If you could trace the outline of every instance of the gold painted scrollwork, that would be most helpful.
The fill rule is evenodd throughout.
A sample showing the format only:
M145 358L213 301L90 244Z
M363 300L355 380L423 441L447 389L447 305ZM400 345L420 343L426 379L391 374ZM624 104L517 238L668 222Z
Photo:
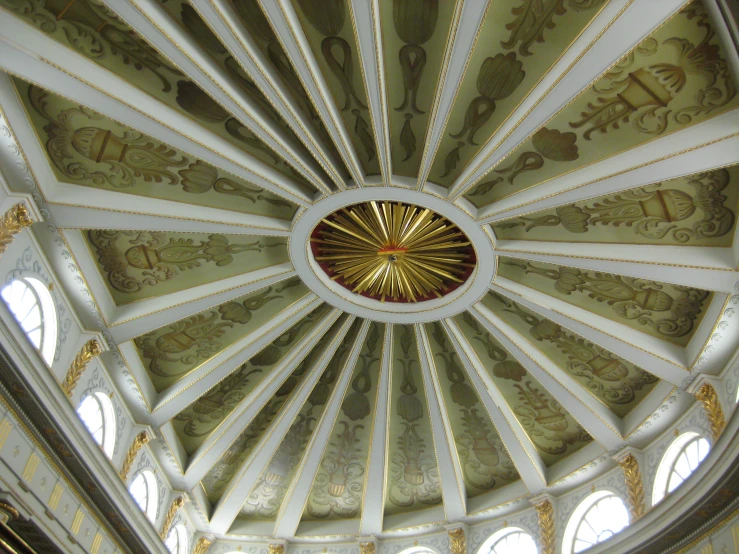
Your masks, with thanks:
M269 544L268 550L268 554L285 554L285 545L283 544Z
M195 545L193 549L192 554L205 554L210 547L212 543L212 541L206 537L200 537Z
M119 474L122 480L125 481L139 450L150 441L150 435L145 431L141 431L135 438L126 454Z
M71 398L73 391L86 368L89 362L95 357L101 354L102 349L97 340L92 339L87 342L76 356L69 369L61 386L62 389L69 398Z
M374 542L368 541L366 542L360 542L359 544L360 554L376 554L376 546Z
M629 454L618 461L619 464L622 469L627 488L629 504L629 509L632 523L643 515L645 511L645 503L643 483L639 463L633 454Z
M536 504L535 507L537 512L539 525L541 550L542 554L555 554L555 534L554 511L553 506L550 500L545 500Z
M179 496L174 499L168 511L165 516L160 535L160 537L164 540L167 536L171 527L177 512L184 504L185 500L183 496Z
M33 222L29 215L27 207L23 203L19 203L10 208L0 219L0 256L7 249L12 242L15 235L21 232L23 228L30 226Z
M723 410L714 387L708 383L703 383L695 394L697 399L701 402L709 420L711 433L715 443L719 437L725 426L725 420Z
M467 552L466 538L464 529L460 528L456 528L454 529L450 529L448 533L450 540L450 550L451 554L466 554Z

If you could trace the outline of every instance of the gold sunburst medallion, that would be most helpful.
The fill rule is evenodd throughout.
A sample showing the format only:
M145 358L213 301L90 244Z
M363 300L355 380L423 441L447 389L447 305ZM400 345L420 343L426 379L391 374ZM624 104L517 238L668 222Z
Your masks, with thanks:
M457 226L446 218L428 209L400 202L372 201L343 208L322 220L313 230L310 240L314 258L331 279L355 293L384 302L418 302L441 297L462 285L469 277L476 264L475 253L469 240Z

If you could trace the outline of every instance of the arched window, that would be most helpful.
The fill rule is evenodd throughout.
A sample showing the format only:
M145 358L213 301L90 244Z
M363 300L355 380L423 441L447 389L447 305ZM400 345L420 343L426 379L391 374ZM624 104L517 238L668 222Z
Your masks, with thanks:
M52 365L56 348L57 332L57 322L56 311L52 297L46 286L37 279L29 277L22 277L14 280L3 288L1 294L3 299L23 329L30 342L39 350L47 364Z
M152 471L148 470L142 470L134 479L129 487L129 491L135 501L152 522L156 521L157 514L158 494L156 479Z
M116 433L116 420L113 405L108 396L101 392L94 392L84 397L77 410L77 412L95 440L103 449L107 456L111 458L114 452Z
M165 541L165 545L171 554L187 554L189 550L187 531L183 524L177 524L172 527L169 532Z
M478 551L478 554L538 554L538 549L532 536L523 530L517 527L507 527L496 532L492 535L483 543Z
M707 439L694 432L684 432L674 440L665 453L657 469L653 491L652 500L653 505L659 502L668 494L680 486L687 477L694 472L709 452L710 446Z
M577 506L569 520L565 530L562 553L569 554L580 552L608 539L629 525L629 514L623 500L610 491L597 491L590 495Z
M402 551L398 554L438 554L430 549L425 547L415 546L417 547L412 547Z

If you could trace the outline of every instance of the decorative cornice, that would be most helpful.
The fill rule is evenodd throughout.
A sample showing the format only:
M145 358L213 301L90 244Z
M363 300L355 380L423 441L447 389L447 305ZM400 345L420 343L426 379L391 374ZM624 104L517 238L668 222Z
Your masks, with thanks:
M96 339L91 339L84 345L73 361L60 387L71 400L73 391L86 368L88 363L95 357L101 354L102 349L99 343Z
M126 454L119 474L122 480L125 481L139 450L151 440L151 439L147 431L141 431L134 439Z
M448 534L450 539L451 554L466 554L467 552L466 537L464 529L460 527L448 530Z
M34 222L30 217L27 207L24 203L18 203L7 210L0 220L0 255L7 249L14 239L14 236L21 232L23 228L30 226Z
M165 540L176 515L177 511L184 505L185 500L183 496L179 496L174 499L165 517L160 534L161 540Z
M645 512L645 498L642 478L638 461L633 454L629 454L617 461L622 469L627 488L631 521L633 522L642 516Z
M704 382L700 387L695 394L696 398L701 402L708 418L711 432L714 442L717 441L725 426L725 420L723 411L717 394L714 388L710 383Z
M539 525L541 550L542 554L555 554L555 534L554 511L553 504L548 498L539 502L535 503L535 508L537 512Z
M205 554L212 544L212 540L206 537L200 537L197 541L193 549L192 554Z

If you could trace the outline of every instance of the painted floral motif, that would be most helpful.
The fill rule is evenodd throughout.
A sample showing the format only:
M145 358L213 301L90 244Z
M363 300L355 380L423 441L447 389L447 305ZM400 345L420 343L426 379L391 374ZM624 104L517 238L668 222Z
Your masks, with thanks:
M711 295L709 291L629 277L548 264L502 258L498 274L520 282L524 276L534 275L550 280L550 284L538 279L526 278L526 284L553 296L557 296L572 304L578 305L662 339L682 345L687 343L697 327L710 302ZM611 310L600 310L600 306L609 306Z
M441 325L437 322L426 326L429 331L430 344L450 420L469 498L484 492L497 488L518 479L518 474L513 463L503 445L502 441L477 393L467 381L465 371L460 367L456 352L452 348Z
M305 336L328 312L329 306L325 305L316 309L233 372L203 395L194 403L175 416L173 424L186 450L191 454L202 444L205 439L243 400L283 358L297 342ZM293 390L289 387L282 387L281 391L283 395Z
M286 248L286 240L246 236L241 239L247 242L231 244L227 236L219 234L208 235L206 240L198 240L163 232L92 230L87 232L87 239L94 248L99 262L111 287L117 291L124 293L140 292L145 287L154 287L161 282L171 280L188 270L201 267L206 264L212 264L216 267L224 267L232 264L235 255L249 252L260 253L267 249ZM251 259L258 259L256 255L251 253ZM216 272L212 270L210 274L216 276Z
M396 430L399 434L389 439L391 443L389 455L389 473L387 479L387 498L386 513L395 513L425 505L434 505L441 502L441 487L437 465L433 451L433 440L428 417L424 415L427 409L422 387L420 369L413 328L406 325L396 325L394 331L395 350L392 381L394 405L391 420L398 418L397 423L391 425L391 429Z
M702 242L728 236L734 227L735 214L727 205L727 195L732 192L728 187L732 181L732 175L736 173L735 168L721 168L677 180L686 182L692 193L667 182L632 189L586 202L561 206L544 214L524 216L494 225L495 233L503 238L508 238L507 230L522 227L526 234L539 227L560 227L572 234L587 233L595 227L628 228L633 232L655 244L663 244L665 238L679 244Z
M736 87L720 44L705 8L700 0L694 0L654 32L573 102L567 105L547 123L545 127L511 153L514 164L493 168L493 172L508 174L508 185L502 188L503 177L490 178L490 174L481 177L478 184L465 196L477 207L486 206L497 200L644 143L666 133L690 126L736 106ZM542 150L542 131L552 136L555 131L559 134L559 149L556 157L547 157Z
M615 413L621 417L625 416L658 382L657 378L618 356L549 320L538 316L514 302L510 301L495 293L490 293L483 302L490 304L508 322L514 324L513 317L520 318L524 325L520 326L522 331L526 329L530 337L536 341L535 345L554 362L578 381L591 393L603 401ZM538 406L534 400L536 395L519 384L517 388L520 394ZM536 409L540 414L544 412L542 407ZM541 347L536 343L544 343Z
M253 184L230 175L146 135L117 123L87 108L35 86L16 79L14 83L28 107L39 136L46 137L45 149L61 179L71 183L165 199L208 205L219 208L273 216L290 220L296 209L294 205ZM44 119L33 117L36 113Z
M349 10L346 0L293 0L297 11L302 17L303 27L316 57L329 82L329 86L348 129L353 131L352 138L364 170L367 175L380 174L377 156L377 148L372 130L370 117L362 79L360 61L353 42Z
M592 441L591 437L536 379L531 376L467 311L461 316L456 316L455 320L464 334L468 336L479 360L490 374L501 393L512 408L514 413L544 461L549 466L581 448Z
M373 323L370 328L351 381L351 390L342 401L341 412L337 419L319 469L314 478L314 482L305 511L306 516L319 519L354 518L358 516L363 498L365 468L368 462L370 434L372 429L374 394L379 372L380 339L383 337L381 325Z

